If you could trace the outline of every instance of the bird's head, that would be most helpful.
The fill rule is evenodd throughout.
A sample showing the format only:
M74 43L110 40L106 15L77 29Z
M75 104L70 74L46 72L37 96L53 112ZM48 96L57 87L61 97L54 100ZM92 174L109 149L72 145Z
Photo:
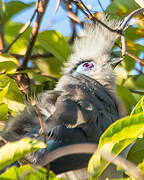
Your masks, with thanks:
M106 62L104 60L104 63L102 64L103 61L99 61L102 63L97 63L93 60L88 60L82 61L73 68L71 73L72 73L73 76L76 76L80 74L83 74L89 77L100 81L100 82L103 81L107 80L112 77L109 75L111 75L113 70L122 60L122 58L112 58Z
M114 67L122 60L119 58L112 58L111 54L112 50L112 48L115 42L119 35L117 33L113 32L110 31L98 23L95 24L86 26L85 29L85 36L79 39L76 39L74 44L73 51L66 64L64 70L64 75L68 74L72 74L72 76L76 76L79 74L83 74L98 81L104 85L108 83L113 83L113 67ZM118 26L118 22L112 20L112 21L105 17L101 20L108 26L114 29Z

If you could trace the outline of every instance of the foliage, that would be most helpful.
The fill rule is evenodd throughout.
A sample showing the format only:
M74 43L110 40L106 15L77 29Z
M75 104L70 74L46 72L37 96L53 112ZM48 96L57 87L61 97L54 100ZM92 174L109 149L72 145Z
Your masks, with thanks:
M30 80L30 88L32 89L32 93L37 94L44 90L53 89L55 86L57 80L61 75L61 70L71 52L71 48L68 42L70 37L65 38L57 30L46 30L42 32L39 32L33 48L32 55L26 69L19 71L19 67L27 50L28 42L32 27L29 27L16 42L12 46L9 51L0 55L0 122L5 123L10 116L14 116L25 108L25 96L20 89L16 80L16 76L19 72L23 73L27 73ZM124 103L129 116L123 118L112 124L101 136L98 148L104 152L115 153L115 156L119 155L128 145L133 144L128 154L127 159L134 163L144 172L144 140L143 136L144 130L144 97L142 97L144 90L143 66L134 59L126 55L123 62L115 69L116 79L117 84L116 89L118 95ZM35 2L26 3L19 1L4 1L0 0L0 24L3 23L4 29L4 40L7 47L15 38L23 26L24 25L21 23L11 21L14 16L18 16L23 11L34 6ZM9 143L0 148L0 169L2 169L8 165L23 157L27 154L35 150L45 147L44 143L29 139L23 139L13 143ZM143 52L143 47L139 42L142 40L144 31L143 24L143 16L139 14L134 18L137 25L133 25L127 28L125 32L127 51L140 58ZM38 167L33 167L29 165L24 165L19 168L14 166L4 173L0 175L0 179L27 179L46 179L46 170ZM123 0L113 0L106 9L105 12L110 14L113 18L122 19L131 12L135 10L139 7L134 0L125 1ZM100 176L110 163L104 159L98 151L96 151L89 162L88 167L88 171L90 175L90 179L95 179ZM48 179L58 179L51 171ZM120 50L115 45L114 51L120 54ZM126 173L129 177L126 179L132 179L131 175L127 172ZM143 93L136 94L135 91L140 91ZM120 40L117 41L120 45Z
M43 168L33 167L29 165L24 165L20 167L19 168L15 166L12 167L7 171L0 176L1 179L14 180L19 179L28 180L26 179L33 180L45 180L47 175L46 172L47 171ZM60 180L60 178L56 178L55 174L54 173L50 171L49 174L49 180Z
M0 155L1 153L0 162L0 170L4 168L8 165L23 157L27 154L35 150L37 150L41 148L45 148L46 146L43 142L39 142L36 140L35 140L28 138L24 138L20 140L15 142L9 143L8 143L0 148Z

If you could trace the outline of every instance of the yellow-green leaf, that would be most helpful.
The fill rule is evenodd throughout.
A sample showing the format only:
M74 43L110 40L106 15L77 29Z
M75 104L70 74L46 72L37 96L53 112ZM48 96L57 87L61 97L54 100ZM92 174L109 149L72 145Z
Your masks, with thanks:
M20 140L15 142L8 143L1 147L0 150L0 170L12 163L19 159L23 157L27 154L35 150L42 148L46 148L46 145L42 142L40 142L34 139L28 138L24 138Z
M144 113L138 113L138 114L131 116L126 117L122 119L118 120L110 126L109 127L103 134L100 139L98 147L104 151L116 153L114 154L117 155L125 148L137 138L144 133ZM88 170L91 175L95 178L101 175L102 173L109 164L110 162L105 161L101 156L97 154L99 152L96 152L92 157L89 163Z

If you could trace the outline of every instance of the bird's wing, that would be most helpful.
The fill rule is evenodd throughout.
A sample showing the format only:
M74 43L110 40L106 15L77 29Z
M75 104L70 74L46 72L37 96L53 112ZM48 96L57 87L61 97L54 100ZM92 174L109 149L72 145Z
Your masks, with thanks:
M55 104L57 100L57 98L61 95L62 91L50 90L48 90L41 94L40 95L38 98L38 105L39 107L44 120L48 118L55 110Z

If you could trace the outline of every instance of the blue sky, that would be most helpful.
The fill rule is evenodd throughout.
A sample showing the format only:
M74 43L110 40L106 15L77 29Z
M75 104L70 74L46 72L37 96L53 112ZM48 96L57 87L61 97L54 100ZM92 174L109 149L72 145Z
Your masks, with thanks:
M68 19L67 14L65 11L61 6L56 14L54 14L54 13L56 5L57 0L50 0L45 14L43 20L41 24L41 28L40 29L41 31L46 30L53 29L58 31L65 36L71 35L71 28L69 18ZM24 11L17 16L16 16L11 20L18 22L26 23L30 18L34 10L34 6L33 8L29 8L28 10ZM93 11L102 11L99 5L97 0L84 0L82 1L86 4L84 5L89 5L91 6ZM102 5L104 9L110 4L110 0L100 0ZM79 13L79 16L81 20L85 18L84 17L82 13ZM30 0L24 0L22 1L26 3L29 2L33 2ZM78 32L80 32L80 28L81 27L77 26L78 30Z
M56 30L62 34L63 36L67 36L71 35L71 28L69 19L66 12L61 6L56 14L54 13L56 6L56 4L57 0L49 0L48 6L42 21L40 31L47 30ZM33 13L34 9L34 7L32 7L20 13L12 19L13 21L18 22L24 23L24 24L29 20ZM98 12L102 12L102 10L98 3L98 0L83 0L84 4L88 6L89 4L91 7L93 12L98 11ZM101 3L103 8L106 9L109 4L110 4L110 0L99 0ZM79 12L79 17L81 21L82 19L83 21L84 17L83 13ZM36 2L36 0L20 0L26 3L31 2ZM144 45L144 39L140 39L138 43L142 45ZM80 26L77 26L78 33L79 32L81 31ZM143 58L144 54L144 53L141 53L140 57ZM138 67L138 63L136 63L137 68ZM8 0L3 0L6 1L10 1Z

